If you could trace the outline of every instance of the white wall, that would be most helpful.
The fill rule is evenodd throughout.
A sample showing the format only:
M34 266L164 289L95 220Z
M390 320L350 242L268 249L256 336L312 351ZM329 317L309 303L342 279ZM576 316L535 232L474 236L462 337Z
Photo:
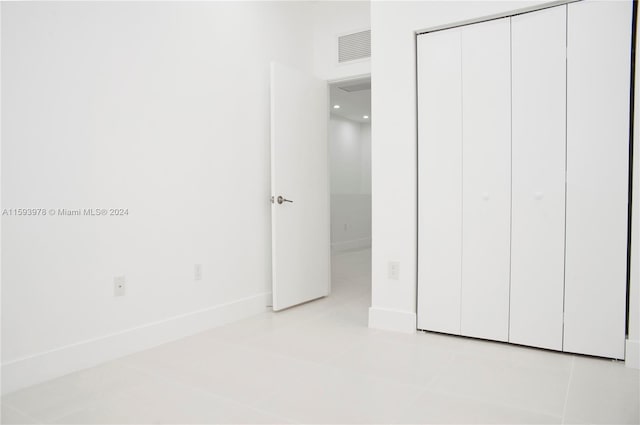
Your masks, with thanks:
M328 80L337 80L362 75L369 74L371 70L371 64L369 59L340 64L338 62L337 36L370 29L370 1L320 1L314 2L313 7L314 24L313 28L314 36L314 62L317 75L321 78Z
M329 123L329 149L331 188L331 242L333 250L343 250L369 247L371 243L371 183L370 179L371 161L371 125L367 123L360 123L332 114Z
M414 332L416 328L416 240L417 236L416 217L416 106L415 67L415 32L437 26L516 10L544 3L540 1L458 2L436 1L419 1L415 2L371 2L372 52L372 114L375 118L372 137L372 177L373 193L372 216L372 305L369 316L369 327ZM638 276L638 254L634 248L635 270L632 281L630 339L626 345L636 351L627 354L627 365L637 365L640 361L640 288ZM400 280L390 280L387 276L389 261L400 261ZM639 183L634 184L634 200L640 199L637 194ZM634 247L638 244L637 224ZM636 84L636 101L640 98ZM634 217L638 223L638 207ZM636 183L639 173L636 165Z
M313 69L311 7L305 2L117 3L2 3L2 208L129 208L128 217L2 217L2 390L6 392L264 310L270 290L269 60L277 60L309 72ZM113 297L113 277L126 275L126 297ZM194 282L194 263L203 264L203 281Z

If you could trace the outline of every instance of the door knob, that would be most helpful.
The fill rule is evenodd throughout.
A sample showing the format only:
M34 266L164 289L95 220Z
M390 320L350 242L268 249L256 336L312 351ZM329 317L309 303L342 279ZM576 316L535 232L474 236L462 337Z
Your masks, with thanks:
M281 196L278 196L277 199L278 204L283 204L285 202L293 203L293 201L291 200L286 199Z

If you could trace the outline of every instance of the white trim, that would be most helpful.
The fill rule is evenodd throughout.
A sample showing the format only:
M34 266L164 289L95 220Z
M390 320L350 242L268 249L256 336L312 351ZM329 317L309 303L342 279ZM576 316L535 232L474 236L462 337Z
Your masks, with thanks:
M271 296L270 292L247 297L236 301L191 312L135 327L111 334L75 343L7 362L2 365L2 395L14 391L105 362L194 334L266 311Z
M356 239L346 241L336 242L331 244L332 251L337 252L355 250L369 248L371 247L371 236L366 238Z
M352 59L347 61L341 62L336 62L336 65L339 67L347 65L355 64L363 62L370 62L371 60L371 56L367 56L369 57L365 57L356 59Z
M366 81L367 79L371 80L371 74L369 71L368 73L360 74L356 74L349 76L336 78L334 79L328 79L327 82L329 86L346 82L350 82L360 80ZM328 103L330 107L330 98Z
M555 1L544 2L540 4L506 12L498 13L477 18L474 18L436 26L425 29L415 31L416 35L424 34L473 24L525 14L572 3L583 0L553 0Z
M625 354L625 366L629 368L640 369L640 340L631 340L627 339L625 349L626 353Z
M416 314L417 313L371 307L369 309L369 327L372 328L400 332L411 333L415 333L416 329Z

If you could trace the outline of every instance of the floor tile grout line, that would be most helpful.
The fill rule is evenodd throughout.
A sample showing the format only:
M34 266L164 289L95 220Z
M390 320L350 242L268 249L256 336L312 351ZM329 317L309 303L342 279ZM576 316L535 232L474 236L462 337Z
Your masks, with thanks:
M429 392L433 392L430 386L443 374L447 371L452 369L455 363L455 358L457 357L457 353L451 352L451 358L447 366L435 373L435 374L419 387L418 393L412 399L410 403L407 403L407 406L411 406L417 402L422 396ZM452 351L450 350L443 350L446 351Z
M108 399L114 399L122 396L122 394L136 389L142 387L145 383L137 383L115 394L105 397L93 399L81 407L76 407L61 415L55 417L47 421L42 421L41 424L52 424L59 423L63 419L73 415L77 413L92 409L96 407L101 401Z
M528 408L507 403L482 397L478 397L456 393L455 392L439 390L436 388L427 386L435 382L438 376L434 376L429 382L423 392L423 394L429 392L467 400L476 401L500 407L504 407L518 410L529 413L538 414L554 418L563 419L555 413L548 411ZM453 359L449 367L440 372L439 375L443 375L447 370L451 370L455 364L455 358L461 356L458 354L454 354ZM574 357L572 357L572 365L570 371L570 375L573 365L573 361Z
M464 400L478 402L498 407L511 409L532 414L542 415L551 418L562 419L554 413L543 410L538 410L529 408L506 403L498 400L491 400L486 398L470 396L449 391L443 391L431 386L436 380L450 370L452 370L455 365L455 360L458 354L453 353L452 360L450 361L448 366L437 373L423 384L423 387L407 406L410 406L414 404L423 396L429 393L441 395Z
M297 362L310 364L316 366L326 365L326 363L332 359L324 361L318 361L300 357L284 354L262 346L258 345L252 345L236 344L235 347L240 348L251 350L256 350L261 352L283 360L292 360Z
M408 386L416 388L420 392L424 392L427 388L427 386L432 384L432 382L441 374L445 371L437 371L433 376L429 378L424 382L420 384L415 384L404 382L400 380L396 380L378 375L373 374L365 372L358 372L357 374L378 380L387 382L394 383L398 385ZM396 344L390 341L382 340L377 341L384 345L392 346L396 346ZM345 368L335 365L327 364L335 368L343 369ZM342 354L346 354L347 352L357 348L356 345L349 350ZM442 350L442 354L451 352L449 350ZM447 366L447 369L452 367L454 365L451 364ZM362 345L366 344L366 342L362 342ZM351 373L355 373L354 371L348 371ZM403 344L407 346L410 344ZM332 360L337 360L338 356L337 358Z
M195 391L200 392L226 402L230 402L244 408L247 408L260 413L272 416L276 419L282 419L289 423L297 423L297 421L279 414L251 405L236 399L189 383L182 380L176 379L168 375L157 372L153 372L131 365L127 365L127 367L170 384L178 385ZM136 388L144 384L141 384L135 387ZM134 389L133 387L128 390Z
M293 329L300 329L304 327L304 325L316 320L331 313L331 311L349 304L350 301L346 301L335 306L329 307L324 311L318 312L294 324L289 325L285 325L280 329L272 331L274 332L282 332ZM239 347L246 347L258 348L245 340L241 341L228 339L212 335L211 338L217 341L221 341L227 344ZM256 336L255 339L259 341L268 338L268 334L264 336ZM249 338L249 340L254 339L254 338ZM210 331L206 331L202 333L209 332Z
M79 412L93 408L101 400L97 398L88 401L83 407L79 407L72 409L65 413L60 415L54 416L50 419L47 420L39 418L25 412L11 404L4 402L2 403L7 405L36 423L41 424L53 424L68 416L72 415ZM122 392L129 391L144 385L144 383L137 383L132 385L132 386L122 390ZM92 369L112 363L113 362L107 362L90 368L88 369ZM131 369L131 367L123 362L122 364L117 366L123 366ZM140 372L146 375L151 375L144 371L138 370ZM51 381L46 381L42 384L45 384ZM32 387L29 387L22 390L27 390ZM116 396L108 397L106 398L111 398Z
M354 350L358 347L366 344L366 342L364 341L359 341L348 347L342 350L339 350L339 352L334 354L331 358L323 360L324 361L317 363L324 366L334 367L331 363L331 362L336 360L341 357Z
M259 345L252 344L247 342L225 341L229 344L246 349L256 349L274 356L277 357L286 359L312 363L318 365L324 365L335 358L327 359L329 360L318 361L297 357L277 352ZM330 311L326 311L316 317L307 319L306 321L310 321L315 320L325 315L330 313ZM341 350L339 354L334 357L338 357L353 348L354 346ZM285 329L298 329L303 327L295 324L294 327L289 326ZM267 338L266 336L257 339L258 342Z
M8 408L13 410L22 415L31 421L36 423L39 424L45 424L46 422L36 418L29 414L25 412L21 409L5 401L1 401L2 407L0 407L0 410L5 407L9 407Z
M333 358L319 362L314 360L288 355L257 345L253 345L245 341L243 342L234 341L216 337L217 336L211 335L211 340L226 346L238 349L251 350L256 350L280 359L291 360L316 366L321 365L325 365L333 359ZM122 360L123 362L128 364L127 360ZM287 330L293 327L287 326ZM309 318L305 321L314 320ZM348 347L345 352L349 350ZM343 353L342 350L340 356ZM202 333L209 332L206 331ZM199 335L197 334L193 336Z
M144 386L146 382L136 382L136 383L122 390L118 393L107 397L97 398L88 402L87 405L73 409L63 415L58 416L48 421L42 421L43 424L54 424L67 417L80 412L94 408L99 403L103 400L117 398L122 396L122 394ZM123 361L121 363L118 358L116 360L99 365L94 367L99 367L108 364L113 364L119 367L131 369L139 373L148 377L156 377L148 371L137 368ZM115 364L112 362L118 362Z
M326 367L339 372L340 368L329 363L349 351L355 349L357 345L364 344L364 340L344 350L328 359L321 362L283 354L260 346L250 346L243 343L238 343L234 341L228 341L216 338L216 342L220 342L227 346L244 349L255 349L261 352L282 360L291 360L311 366L316 367ZM232 401L236 403L244 404L238 400L226 398L219 393L206 390L187 384L182 381L174 381L181 385L186 385L194 389L199 389L220 398ZM171 377L154 372L141 369L134 365L125 362L126 365L143 373L160 378L172 380ZM284 417L273 412L267 411L263 411L273 416L280 417L290 422L297 423L293 418ZM381 381L383 379L365 374L360 374L350 371L351 374L374 378ZM281 391L275 391L273 395L281 394ZM254 411L260 408L253 407Z
M436 390L431 386L438 379L447 372L451 370L455 367L455 358L459 356L453 348L442 350L442 353L447 353L451 354L454 360L451 360L446 367L436 373L426 381L418 385L397 380L365 372L358 372L359 375L382 381L417 388L418 394L412 400L410 404L416 401L422 395L428 392L442 394L459 398L481 402L496 406L511 408L525 412L542 415L553 418L560 418L557 413L549 411L534 409L510 404L498 401L477 397L460 395L452 392L445 392ZM383 339L378 341L384 345L392 346L397 344L395 342L389 341ZM340 369L340 366L329 365ZM408 347L411 344L402 344ZM352 347L351 350L358 348ZM466 345L470 344L467 341Z
M439 372L432 377L418 390L416 395L413 397L411 399L406 405L406 407L408 407L412 406L417 403L420 398L429 392L433 392L430 389L429 384L432 383L439 374ZM400 421L395 421L397 422L393 422L393 424L400 423Z
M538 410L529 408L506 403L498 400L491 400L487 398L470 396L449 391L445 391L429 388L423 392L425 393L429 392L469 401L479 402L498 407L511 409L532 414L542 415L551 418L561 419L561 417L545 410Z
M566 413L569 396L571 385L572 379L573 381L573 376L575 364L576 357L572 355L572 360L571 365L568 382L567 381L567 386L563 408L561 421L562 419L562 424L564 424L566 419Z
M344 368L329 363L350 351L356 349L358 345L362 345L366 343L362 341L346 349L334 357L325 361L319 362L313 360L303 359L297 357L289 356L268 350L261 347L255 347L263 352L282 359L298 361L314 365L316 367L321 367L329 369L336 372L345 372ZM422 391L422 386L415 385L383 378L375 375L371 375L367 373L357 372L350 370L345 371L350 375L363 377L377 381L381 381L387 383L391 383L398 385L415 389L418 393L412 400L416 399ZM281 391L275 391L272 396L274 397L283 392ZM288 420L292 420L292 418L284 418ZM410 403L406 403L407 407Z
M296 328L300 328L309 322L316 320L321 317L329 313L334 310L349 304L353 302L356 299L361 297L354 297L354 300L348 299L344 300L340 300L340 297L333 298L337 305L332 305L317 312L313 312L309 313L309 317L304 317L300 320L295 323L290 325L284 326L284 328L289 329ZM314 301L320 301L323 299L319 299ZM277 313L271 313L274 314L279 314ZM330 298L323 298L328 299ZM269 314L269 312L266 313Z

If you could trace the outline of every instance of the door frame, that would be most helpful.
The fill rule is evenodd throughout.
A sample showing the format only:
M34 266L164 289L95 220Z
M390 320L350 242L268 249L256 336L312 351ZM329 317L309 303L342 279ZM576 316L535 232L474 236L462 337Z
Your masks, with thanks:
M371 80L371 72L351 75L350 76L340 77L332 79L326 79L327 101L326 107L328 112L327 115L327 136L330 118L331 105L330 86L340 83L360 80L367 78ZM273 257L273 234L270 228L270 257ZM271 205L271 181L272 177L270 173L269 196L269 202ZM329 192L329 214L331 210L330 182L328 182ZM329 283L329 289L327 297L331 295L332 283L330 278ZM270 275L271 277L271 291L273 294L273 275L271 271ZM271 297L267 307L273 308L273 302ZM272 218L271 215L273 212L271 208L269 208L269 222ZM331 176L329 168L326 172L330 179ZM328 248L330 253L331 253L331 241ZM328 139L327 140L327 150L329 146ZM330 268L331 266L331 255L330 256ZM329 163L327 160L327 167L329 167ZM328 151L327 153L327 158L329 158ZM371 90L373 94L373 85ZM289 308L297 307L296 305Z
M327 107L329 112L327 115L327 135L329 138L329 128L331 117L331 111L332 105L330 93L331 86L341 83L345 83L367 79L372 83L372 75L370 71L369 73L356 74L344 77L327 80ZM329 184L329 207L331 213L331 192L330 181ZM370 114L370 119L369 124L371 124L373 120L373 110ZM331 171L329 167L328 174L329 178L331 178ZM370 91L373 96L373 84ZM327 149L329 149L329 140L327 140ZM328 157L330 161L330 158L329 152L327 152ZM331 250L331 239L329 249ZM330 168L329 160L327 164ZM370 136L373 137L373 131ZM370 284L372 287L372 280ZM370 58L366 59L370 61ZM373 192L373 185L372 190Z

